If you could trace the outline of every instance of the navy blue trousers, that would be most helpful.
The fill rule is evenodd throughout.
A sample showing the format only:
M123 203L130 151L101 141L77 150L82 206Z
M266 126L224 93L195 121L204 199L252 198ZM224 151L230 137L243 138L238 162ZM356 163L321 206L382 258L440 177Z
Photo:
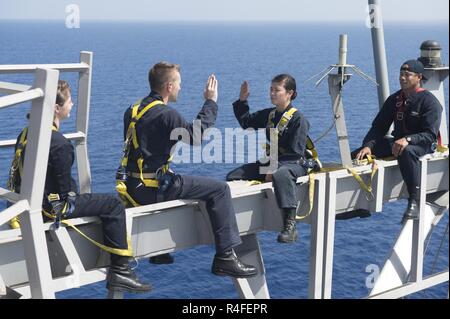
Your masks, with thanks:
M104 244L109 247L123 249L128 249L125 212L125 208L123 204L117 196L106 194L82 194L76 196L75 203L75 210L67 217L68 219L82 217L98 217L101 219L104 239ZM128 257L124 257L113 254L111 254L111 260L112 264L123 264L128 263Z
M306 169L296 162L288 162L286 163L282 163L272 176L275 195L279 208L288 209L297 208L298 203L297 188L296 184L297 178L307 174ZM227 177L227 181L238 180L256 180L265 181L265 174L260 174L260 167L264 165L259 162L246 164L228 173Z
M230 189L227 183L210 178L197 176L188 176L175 174L173 178L173 183L162 195L162 200L166 201L178 199L182 199L201 200L205 202L207 211L210 219L215 241L216 252L219 254L242 243L237 226L235 211L232 205ZM127 181L127 188L128 192L136 202L142 205L152 204L158 202L157 189L143 186L139 178L129 178Z

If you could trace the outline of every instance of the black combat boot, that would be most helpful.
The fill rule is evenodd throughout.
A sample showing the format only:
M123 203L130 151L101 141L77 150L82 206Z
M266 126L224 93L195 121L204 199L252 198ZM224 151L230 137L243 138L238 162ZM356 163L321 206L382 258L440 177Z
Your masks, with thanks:
M245 278L252 277L257 275L257 271L256 267L242 263L238 258L235 253L233 249L231 249L221 254L216 254L214 258L211 270L213 274L221 276L230 276L236 278Z
M291 243L296 241L298 237L298 233L296 227L296 222L295 218L296 214L296 209L284 209L284 227L282 231L278 236L277 241L281 243Z
M109 290L120 291L124 291L132 293L140 293L147 292L151 290L151 285L147 283L141 282L134 271L130 268L128 264L123 264L121 265L112 265L108 271L106 288Z
M401 223L404 224L407 220L411 219L412 220L418 220L419 218L419 206L416 199L408 199L408 204L403 216Z

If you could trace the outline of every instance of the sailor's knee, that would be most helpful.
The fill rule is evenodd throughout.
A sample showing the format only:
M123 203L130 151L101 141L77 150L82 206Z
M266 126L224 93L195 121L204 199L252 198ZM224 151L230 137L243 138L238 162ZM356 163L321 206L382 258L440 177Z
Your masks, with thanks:
M289 171L287 168L281 167L278 170L273 173L272 178L273 182L276 183L283 182L287 180L289 180Z
M403 150L399 157L398 158L399 161L401 161L413 159L417 159L419 158L417 155L417 154L413 148L409 146L406 146Z
M120 214L125 213L125 207L123 203L117 196L113 196L111 195L106 199L109 205L111 212L115 214Z

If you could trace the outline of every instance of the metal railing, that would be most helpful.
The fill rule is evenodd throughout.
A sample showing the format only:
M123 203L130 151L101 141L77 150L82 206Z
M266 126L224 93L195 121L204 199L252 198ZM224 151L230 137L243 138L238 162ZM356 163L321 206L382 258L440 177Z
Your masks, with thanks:
M76 132L65 134L66 138L74 140L75 144L79 184L81 193L86 193L90 192L91 176L87 148L87 140L90 105L90 97L92 70L93 53L86 51L80 51L80 63L56 64L31 64L9 65L0 65L0 74L25 73L33 73L38 69L52 69L61 72L75 72L79 73L76 122ZM0 97L0 109L12 106L21 103L34 100L43 96L42 90L38 87L8 82L0 82L0 93L5 93L10 95ZM16 140L0 140L0 148L12 146L15 144Z
M0 109L30 101L32 102L28 132L27 151L24 160L24 166L20 194L13 193L6 189L0 187L0 198L13 202L14 204L0 213L0 225L4 224L14 217L21 214L21 228L30 289L32 298L54 298L54 288L41 211L50 144L51 131L59 72L79 72L77 120L76 125L77 132L68 135L75 140L77 157L78 174L81 193L90 192L90 174L86 142L87 134L90 99L92 52L80 52L80 63L65 64L0 65L0 73L33 73L35 77L33 86L6 82L0 82L0 92L8 95L0 97ZM12 140L4 140L0 142L0 147L12 147L16 142Z

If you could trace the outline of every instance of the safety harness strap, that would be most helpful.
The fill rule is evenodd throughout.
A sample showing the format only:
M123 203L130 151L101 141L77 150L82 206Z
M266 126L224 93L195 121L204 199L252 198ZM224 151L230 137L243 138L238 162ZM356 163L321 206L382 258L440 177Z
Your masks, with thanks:
M281 136L288 125L293 116L298 109L291 107L288 111L284 112L280 120L275 128L277 134L277 138L281 137ZM306 145L306 149L310 152L313 159L318 160L318 153L313 142L309 136L307 136ZM267 128L274 128L274 124L273 119L275 118L276 108L269 113ZM279 146L278 148L281 154L286 153L285 149ZM266 150L270 150L270 143L266 143Z
M372 186L372 181L378 169L378 166L375 160L375 159L371 157L373 156L367 155L367 164L372 164L372 166L370 178L369 182L366 184L362 179L360 175L352 168L347 165L345 167L352 175L358 183L363 190L365 191L366 197L367 200L370 201L374 199L373 191Z
M136 123L141 119L144 114L152 108L157 105L164 105L164 101L156 100L146 106L139 112L139 108L141 101L136 102L132 107L131 121L129 125L127 130L126 141L125 143L129 144L131 139L134 149L139 150L139 144L136 129ZM137 160L137 165L139 169L140 178L143 184L147 187L158 187L158 181L155 179L148 179L144 178L143 173L143 168L144 160L141 153ZM126 167L128 162L128 158L129 152L124 152L124 155L122 159L122 166ZM171 158L169 158L168 163L164 164L162 168L163 172L167 172ZM129 150L129 146L127 146Z
M96 246L105 251L112 254L129 257L133 256L131 245L131 240L130 236L127 235L127 249L122 249L110 247L100 243L91 238L70 222L67 220L61 220L61 224L63 224L67 226L72 228L83 237L89 241ZM56 219L55 215L43 210L42 213L47 217L51 219Z
M25 147L27 143L27 139L28 127L25 127L22 131L18 139L18 143L10 169L9 176L7 183L7 188L12 191L16 191L15 189L14 180L18 171L20 179L23 174L23 159L22 159ZM56 126L52 125L52 130L57 130Z
M126 180L126 169L131 146L137 151L138 157L136 161L139 171L137 174L144 185L147 187L159 188L158 180L154 178L145 178L143 170L144 165L144 161L138 140L136 129L137 122L152 108L157 105L164 105L164 102L160 100L155 100L147 105L139 111L142 100L140 100L131 106L131 119L128 127L124 144L121 166L119 168L118 173L121 177L116 180L116 190L126 206L130 204L134 207L140 206L140 204L136 202L128 192L125 182ZM162 167L158 169L158 172L166 173L169 169L169 164L172 159L171 155L166 163Z
M307 214L303 216L296 216L296 220L301 220L307 218L311 214L313 207L314 202L315 182L315 174L313 173L309 173L309 196L308 194L309 200L309 209Z

